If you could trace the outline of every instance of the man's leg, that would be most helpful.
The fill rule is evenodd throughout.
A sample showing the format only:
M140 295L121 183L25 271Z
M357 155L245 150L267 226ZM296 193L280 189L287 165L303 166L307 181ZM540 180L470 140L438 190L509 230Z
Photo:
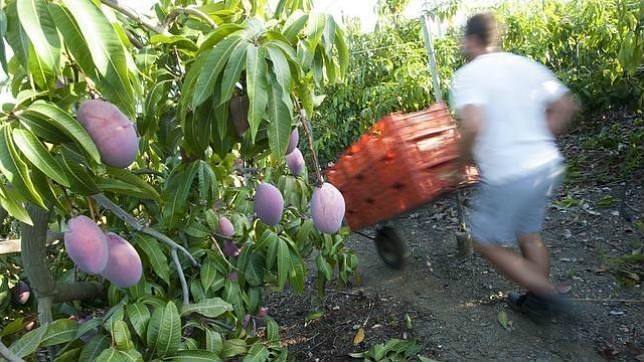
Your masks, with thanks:
M505 248L498 246L486 245L475 242L475 250L491 263L495 268L523 287L538 294L550 295L555 293L555 287L544 274L544 270L543 265L540 265Z
M549 254L547 249L544 244L540 233L531 233L518 236L519 245L523 256L528 260L537 266L538 266L542 274L547 278L549 278L550 265Z

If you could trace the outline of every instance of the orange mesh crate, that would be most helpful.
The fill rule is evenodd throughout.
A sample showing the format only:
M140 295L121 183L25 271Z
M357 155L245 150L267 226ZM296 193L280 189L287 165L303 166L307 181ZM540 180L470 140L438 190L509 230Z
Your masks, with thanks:
M444 104L436 104L426 110L407 114L395 113L382 117L374 126L349 148L326 173L328 180L342 192L346 203L346 211L345 220L352 229L356 230L378 223L415 208L434 199L438 196L453 189L449 182L449 175L454 171L455 161L458 156L458 143L459 135L455 123ZM471 166L464 170L464 185L476 182L478 177L477 170Z

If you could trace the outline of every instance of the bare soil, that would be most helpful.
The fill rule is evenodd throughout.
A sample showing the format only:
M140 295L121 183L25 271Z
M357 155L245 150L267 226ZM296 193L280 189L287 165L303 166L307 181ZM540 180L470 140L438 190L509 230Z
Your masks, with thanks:
M598 151L584 157L583 177L564 185L547 217L544 237L551 254L552 278L573 301L581 317L578 321L554 320L544 325L537 324L506 307L504 297L508 292L517 290L517 286L505 279L478 256L458 258L454 234L457 224L454 199L448 196L411 213L393 220L396 229L407 242L411 255L407 267L400 271L389 269L378 257L372 241L353 233L346 242L360 258L359 280L350 287L330 286L322 300L316 300L313 280L309 281L309 290L301 296L288 291L272 296L269 306L273 316L282 327L282 335L296 361L335 361L352 360L347 354L367 350L369 346L395 338L417 339L422 348L421 355L444 361L479 360L581 361L612 360L644 360L644 294L640 278L642 265L635 265L637 275L624 276L614 261L623 256L643 253L643 235L636 223L644 220L644 170L638 169L624 181L611 174L620 169L619 157ZM588 133L581 132L562 140L567 158L574 158L584 151L578 145ZM365 327L365 340L357 346L352 343L358 327ZM497 321L499 311L505 311L512 325L508 330ZM306 322L306 316L316 308L324 314L314 321ZM604 208L598 206L607 195L613 196L615 203ZM412 320L411 330L405 323L406 313ZM373 236L374 228L362 230ZM570 205L564 200L576 200L576 205Z

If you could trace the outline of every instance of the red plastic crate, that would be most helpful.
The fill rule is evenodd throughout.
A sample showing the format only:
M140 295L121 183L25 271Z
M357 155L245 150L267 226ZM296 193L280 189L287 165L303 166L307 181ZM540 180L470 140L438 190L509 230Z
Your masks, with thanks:
M407 114L395 113L382 117L376 124L348 149L326 173L328 180L342 192L346 203L346 211L345 220L352 229L356 230L388 219L419 206L454 188L450 183L451 179L450 174L455 171L459 136L455 123L444 104L436 104L426 110ZM475 168L469 166L463 173L465 177L462 186L476 182L478 175Z

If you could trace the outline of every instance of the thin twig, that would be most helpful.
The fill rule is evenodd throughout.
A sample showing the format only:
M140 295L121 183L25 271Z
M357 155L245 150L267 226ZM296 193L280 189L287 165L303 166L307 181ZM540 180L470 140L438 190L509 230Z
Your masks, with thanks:
M183 304L185 305L189 304L189 299L188 288L184 273L177 254L177 249L173 248L171 251L172 258L177 269L178 275L181 283L183 298Z
M137 23L146 28L154 32L161 34L167 33L165 29L156 24L151 23L145 20L138 14L134 11L126 7L124 7L114 1L110 0L101 0L101 3L115 10L129 18L133 20Z
M314 147L314 143L311 129L309 127L308 120L304 109L300 109L300 120L302 124L305 134L311 155L313 166L315 173L317 184L316 186L319 187L324 183L317 157L315 151Z
M217 24L206 14L199 10L194 8L175 8L167 15L164 21L163 27L164 31L168 31L172 23L180 14L192 15L202 19L209 25L213 28L217 28Z
M211 237L213 243L220 254L225 261L232 270L237 270L237 268L229 262L225 255L219 246L218 242L217 241L214 237Z
M24 360L15 354L10 350L0 341L0 356L1 356L10 362L24 362Z
M173 249L177 249L186 255L193 265L194 266L199 266L199 264L194 257L190 254L188 250L171 239L167 236L151 228L141 225L135 217L124 210L119 206L114 203L102 193L101 193L91 196L100 206L113 212L116 216L122 220L136 231L150 236L169 245Z
M637 304L644 303L644 299L621 299L601 298L571 298L568 300L578 302L614 302L618 303Z

